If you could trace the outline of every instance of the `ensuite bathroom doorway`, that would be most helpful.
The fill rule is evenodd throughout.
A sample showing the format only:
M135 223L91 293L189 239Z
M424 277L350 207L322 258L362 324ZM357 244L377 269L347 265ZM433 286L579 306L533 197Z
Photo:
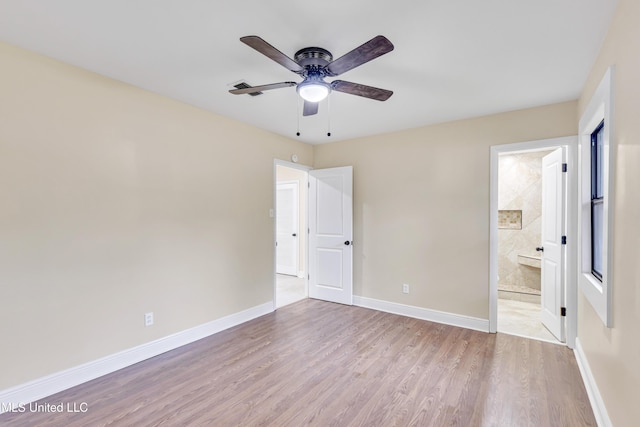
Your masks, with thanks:
M499 156L498 173L498 315L497 331L501 332L558 343L558 339L543 325L541 317L541 278L542 256L542 202L543 158L554 151L550 150L504 153Z
M577 136L563 137L490 146L489 297L489 332L500 332L557 343L564 343L570 348L575 348L577 333L577 278L579 270L577 261L578 241L578 179L579 161Z

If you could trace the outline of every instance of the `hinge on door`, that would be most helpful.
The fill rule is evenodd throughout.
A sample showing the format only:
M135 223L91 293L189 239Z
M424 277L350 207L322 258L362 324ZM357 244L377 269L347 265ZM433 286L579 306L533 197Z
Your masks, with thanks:
M567 243L567 237L563 235L561 238L561 243L562 245L566 245Z
M560 313L562 317L566 317L566 307L561 307L561 313Z
M566 173L568 169L568 167L567 163L563 163L562 166L562 172L565 172Z

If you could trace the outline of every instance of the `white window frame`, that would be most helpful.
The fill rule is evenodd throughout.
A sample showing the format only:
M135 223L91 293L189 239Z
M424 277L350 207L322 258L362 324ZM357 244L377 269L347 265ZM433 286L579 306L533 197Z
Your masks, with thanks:
M605 74L581 118L579 124L579 157L580 161L579 196L579 207L578 222L579 226L578 277L579 288L596 311L606 327L612 327L611 291L612 287L612 270L613 202L613 151L610 146L613 139L613 104L612 99L614 70L611 66ZM604 198L603 217L603 268L601 281L593 275L591 265L591 135L604 119L603 138L603 194Z

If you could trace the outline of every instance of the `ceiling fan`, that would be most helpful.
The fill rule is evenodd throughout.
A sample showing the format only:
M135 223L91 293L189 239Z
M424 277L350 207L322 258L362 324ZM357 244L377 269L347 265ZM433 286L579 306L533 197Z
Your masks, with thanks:
M335 60L328 50L317 47L307 47L296 52L293 60L258 36L243 36L239 40L249 46L303 78L302 82L298 83L291 81L234 89L228 91L233 94L254 94L262 91L297 86L296 91L304 101L303 116L318 114L318 103L328 96L332 90L385 102L393 93L392 91L341 80L335 80L331 82L325 82L324 78L337 76L387 53L393 50L394 46L386 37L379 35Z

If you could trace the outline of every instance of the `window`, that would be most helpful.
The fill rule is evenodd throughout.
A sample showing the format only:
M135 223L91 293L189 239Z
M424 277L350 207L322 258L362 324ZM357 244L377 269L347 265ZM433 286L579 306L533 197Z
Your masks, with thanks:
M579 127L579 184L578 239L579 243L578 258L578 287L607 327L612 327L611 293L612 289L612 273L611 269L612 251L611 241L613 222L613 203L609 191L613 168L610 145L613 133L612 96L613 70L611 67L606 73L581 117Z
M603 233L604 229L603 218L604 205L603 182L603 144L604 122L603 120L591 134L591 270L593 275L602 283L603 243Z

